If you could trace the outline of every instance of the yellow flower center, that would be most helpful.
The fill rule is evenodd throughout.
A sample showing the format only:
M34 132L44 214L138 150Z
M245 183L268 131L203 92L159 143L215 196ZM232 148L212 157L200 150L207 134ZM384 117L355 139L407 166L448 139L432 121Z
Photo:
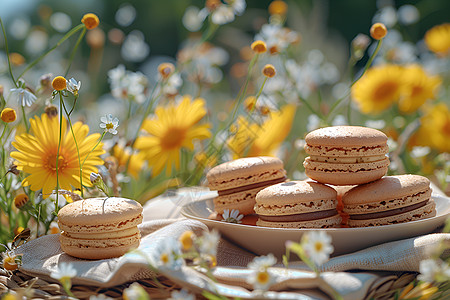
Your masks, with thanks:
M191 231L185 231L180 237L180 241L182 245L183 250L188 250L192 247L193 243L193 238L192 240L193 232Z
M268 77L270 78L275 76L276 72L275 67L273 65L269 64L268 64L266 65L265 65L262 72L264 76Z
M109 130L114 128L114 125L111 123L107 123L106 125L106 129Z
M81 21L85 26L88 30L96 28L99 24L99 19L96 15L92 13L89 13L84 15Z
M269 281L270 277L268 273L265 271L263 272L258 272L257 277L257 282L261 284L265 284Z
M268 8L269 14L272 15L285 15L287 11L288 6L287 5L284 1L278 0L274 0L276 1L271 2Z
M12 257L8 255L3 261L3 267L7 270L12 271L17 269L18 267L18 266L15 261L15 256Z
M12 122L16 120L16 113L14 109L10 108L6 108L2 110L1 115L1 120L7 123L8 123Z
M370 29L370 33L371 37L377 40L379 40L385 37L387 33L387 29L385 25L381 23L374 23Z
M175 70L175 68L173 64L169 63L163 63L158 66L158 71L162 77L162 78L167 79Z
M186 128L181 128L173 127L168 129L165 135L161 140L161 147L166 150L176 149L181 147L186 135Z
M58 76L53 79L52 84L53 89L60 91L66 89L67 84L66 79L62 76Z
M160 258L163 263L163 264L167 264L169 261L169 255L167 253L163 253L160 257Z
M251 46L252 50L257 53L263 53L267 51L267 47L265 42L260 40L256 40L258 41L253 42Z
M375 90L374 94L374 98L379 100L382 101L387 99L385 98L390 98L397 92L398 88L398 83L394 82L384 82L380 84L380 86Z
M52 171L56 171L57 167L60 172L66 165L66 163L63 156L61 155L59 156L58 161L58 167L57 164L56 159L56 155L49 155L47 159L47 163L46 164L47 168L51 170Z
M413 97L421 95L424 89L422 86L413 86L411 92L411 96Z
M317 242L314 244L314 248L317 252L321 252L323 249L323 243L319 242Z

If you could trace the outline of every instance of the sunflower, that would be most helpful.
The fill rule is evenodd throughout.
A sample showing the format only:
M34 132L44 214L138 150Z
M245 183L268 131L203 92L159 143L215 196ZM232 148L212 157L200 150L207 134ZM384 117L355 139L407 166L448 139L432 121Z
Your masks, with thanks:
M180 166L180 152L182 148L192 150L194 149L193 140L202 140L210 137L212 133L207 129L211 127L210 123L203 124L198 124L206 114L205 101L200 98L194 99L192 102L190 96L184 96L179 104L171 103L165 107L159 106L156 108L154 118L145 120L141 128L150 135L136 138L135 148L141 150L149 164L153 169L153 175L159 175L165 166L168 174L174 165L177 171Z
M237 131L228 141L228 146L233 153L233 158L236 159L241 157L264 156L262 155L273 156L275 151L277 150L289 133L292 125L296 109L295 105L285 105L279 111L271 112L268 119L261 125L255 124L251 124L243 117L238 118Z
M353 100L359 105L360 109L363 113L378 113L383 111L390 107L394 103L399 100L402 86L402 77L404 73L402 67L395 65L389 64L369 69L363 77L353 85L351 92Z
M430 76L425 72L421 66L415 64L404 68L403 83L404 83L401 96L398 105L400 111L410 113L415 111L424 104L426 100L435 98L438 89L442 81L439 76Z
M12 144L17 150L11 153L11 157L17 160L17 168L29 174L31 174L22 181L22 186L30 186L31 190L36 191L42 188L42 192L45 198L50 195L57 185L56 160L58 149L59 134L60 126L58 118L54 117L50 118L44 113L40 119L37 115L34 119L30 119L31 133L25 133L18 136ZM62 136L58 161L58 169L59 185L61 189L70 190L74 187L80 188L80 168L78 155L75 143L71 132L68 130L66 122L61 123ZM82 170L83 185L91 186L89 178L91 172L97 172L96 165L102 165L103 161L99 156L104 153L102 142L91 152L100 137L99 133L88 135L89 127L78 122L73 125L73 131L75 135L78 146L81 162L84 163Z
M449 109L445 103L440 103L436 105L425 109L425 113L421 120L421 126L411 140L411 145L424 146L428 146L442 152L450 152L450 113Z
M426 32L424 39L427 46L430 50L440 56L446 56L450 54L450 23L446 23L439 25L435 26Z

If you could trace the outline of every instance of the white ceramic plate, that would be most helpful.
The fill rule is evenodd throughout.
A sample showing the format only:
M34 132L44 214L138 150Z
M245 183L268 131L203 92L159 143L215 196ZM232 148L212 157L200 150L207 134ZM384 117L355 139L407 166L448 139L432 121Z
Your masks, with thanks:
M204 223L210 228L216 228L222 235L243 248L260 255L264 255L271 253L280 258L285 253L285 242L289 240L296 241L300 241L302 234L313 229L292 229L260 227L248 225L230 223L214 220L209 218L214 211L213 199L206 199L184 205L181 210L181 214L188 218L198 220ZM437 215L434 217L427 219L398 224L372 227L358 228L342 228L314 229L326 231L332 238L332 242L335 250L333 256L349 253L369 247L391 241L404 239L425 234L430 233L445 223L446 218L450 216L450 198L437 195L432 196L436 204Z

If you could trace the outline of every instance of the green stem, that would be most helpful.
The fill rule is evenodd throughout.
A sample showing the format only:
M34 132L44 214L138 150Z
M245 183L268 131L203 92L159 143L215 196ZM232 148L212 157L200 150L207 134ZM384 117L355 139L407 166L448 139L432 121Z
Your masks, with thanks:
M220 26L212 22L210 17L209 20L209 26L208 30L202 37L200 44L210 39L217 30L219 27Z
M90 151L85 158L84 157L83 163L82 163L80 168L82 168L83 167L85 162L90 154L94 151L97 146L99 145L106 133L106 131L104 131L99 139L97 143Z
M5 44L5 48L8 64L9 71L11 78L13 82L16 87L17 89L18 87L18 85L15 79L14 78L10 61L10 57L9 53L8 44L7 38L4 26L1 17L0 19L0 25L1 23L2 30L4 37Z
M78 47L86 32L86 28L84 25L84 27L78 38L76 43L71 53L68 66L65 74L64 77L67 77L67 75L71 66L72 63L76 52Z
M327 120L329 120L332 113L341 103L344 100L348 97L351 91L351 87L362 77L369 68L371 65L375 57L379 51L381 47L382 43L382 39L378 41L377 47L369 59L364 68L362 73L355 79L354 79L349 88L343 97L339 98L333 105L330 110L328 115Z
M21 105L22 115L23 113L23 119L27 134L29 132L29 128L28 124L26 120L26 116L25 112L24 107L25 106Z
M6 131L7 127L6 125L5 125L1 135L0 138L0 142L2 140Z
M80 185L81 195L82 199L84 197L83 186L83 179L82 172L81 159L78 145L75 134L74 133L73 128L70 117L70 114L68 113L64 103L63 101L63 107L68 119L69 125L77 151L79 166L80 164Z
M85 28L85 24L79 24L79 25L70 30L70 31L59 40L57 44L56 44L50 49L45 53L40 56L35 60L27 66L27 68L17 77L20 78L29 70L39 62L45 57L59 46L66 40L81 29Z
M58 92L60 96L60 110L59 115L60 113L59 132L59 136L57 152L56 159L56 182L57 180L56 193L55 208L56 214L57 214L59 210L58 204L59 194L59 156L61 144L62 136L62 130L63 114L61 109L63 106L63 100L62 93L63 92L59 91Z

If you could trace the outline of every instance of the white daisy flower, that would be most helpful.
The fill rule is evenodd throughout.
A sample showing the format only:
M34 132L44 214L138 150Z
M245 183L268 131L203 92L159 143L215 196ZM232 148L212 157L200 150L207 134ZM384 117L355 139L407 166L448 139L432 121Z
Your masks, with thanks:
M265 256L255 257L252 262L248 263L248 268L254 271L250 277L248 277L247 282L253 285L254 290L258 292L263 292L268 290L271 285L275 282L275 278L274 274L269 271L269 267L273 266L276 262L276 258L271 254Z
M221 5L215 9L211 14L211 19L212 23L219 25L223 25L231 22L235 19L235 15L232 7L225 5Z
M90 300L113 300L113 298L106 296L104 294L101 294L97 295L91 295L89 299Z
M113 116L110 114L108 114L100 119L102 123L98 126L101 126L99 127L105 129L105 132L109 132L114 135L118 133L117 130L116 130L119 125L119 120L118 118L114 118L113 120Z
M171 300L195 300L195 296L189 293L187 290L183 289L179 291L174 290L171 294L171 297L168 299Z
M128 287L129 288L124 289L123 294L123 298L129 300L141 299L143 300L150 299L147 292L145 290L139 283L135 282Z
M78 81L73 78L71 78L71 79L67 81L67 90L73 94L76 95L78 95L78 91L80 90L81 86L81 81Z
M63 262L58 265L56 270L51 272L50 276L55 279L62 281L66 279L72 278L76 276L77 274L76 270L73 266L73 264Z
M305 234L302 238L302 246L308 257L318 266L323 264L329 260L330 255L334 249L331 243L331 237L323 231L312 231Z
M227 0L226 2L231 6L233 10L236 15L242 15L244 12L246 8L246 4L245 0Z
M233 209L232 208L231 213L229 209L225 209L223 215L222 213L223 220L221 220L230 223L242 223L242 221L241 221L244 216L241 214L239 214L239 210L235 209Z
M15 88L10 90L11 94L17 97L18 97L18 101L20 105L25 106L31 106L37 99L37 98L34 94L27 90L23 88Z
M206 15L201 13L201 12L197 7L193 6L189 6L185 11L184 16L183 14L182 22L186 29L187 29L192 32L195 32L201 29L202 26L205 19Z
M158 248L154 257L154 263L156 267L174 270L178 270L183 266L184 261L181 257L182 253L181 252L181 247L180 243L176 240L171 238L168 238L161 243Z
M277 261L273 254L272 255L271 253L266 256L262 256L256 257L253 259L253 261L248 264L248 268L253 270L258 271L269 268L270 267L274 265Z
M439 259L437 260L431 259L421 260L419 268L421 274L418 275L417 279L422 281L431 282L436 281L441 282L450 280L450 265L446 262Z
M203 254L209 255L216 256L218 243L220 239L220 235L219 235L218 231L213 229L212 231L204 233L202 237L200 239L200 252Z

